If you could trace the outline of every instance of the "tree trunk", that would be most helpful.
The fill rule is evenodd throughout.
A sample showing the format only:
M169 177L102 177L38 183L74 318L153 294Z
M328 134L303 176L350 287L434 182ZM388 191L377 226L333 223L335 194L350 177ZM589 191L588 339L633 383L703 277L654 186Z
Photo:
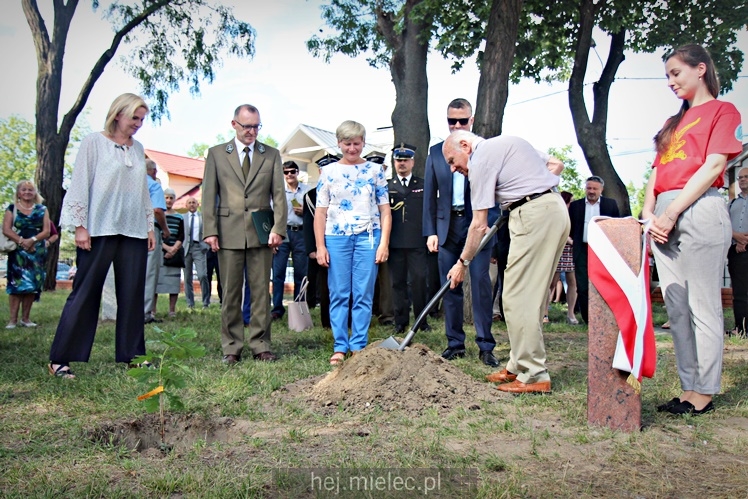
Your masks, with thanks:
M504 111L508 97L508 84L509 76L513 66L519 23L523 5L523 0L493 0L486 32L486 45L481 62L479 84L475 112L475 120L473 130L476 134L486 138L497 136L501 134Z
M583 0L580 10L580 20L577 37L574 65L569 84L569 102L578 142L583 152L591 172L603 178L605 182L605 196L616 200L622 217L630 214L630 204L627 189L613 166L606 143L608 105L609 93L618 68L624 59L626 32L623 28L612 35L610 52L600 78L593 86L594 114L590 121L583 94L585 77L590 50L592 46L592 33L596 18L596 8L594 0Z
M54 129L50 132L47 128L50 124L45 122L49 120L37 112L37 160L36 183L49 213L51 223L58 224L64 192L62 186L65 153L68 140L62 140ZM47 273L44 285L44 290L54 290L56 286L56 270L59 253L59 243L49 246L46 263ZM47 139L41 134L47 133Z
M392 49L390 69L396 92L396 104L391 116L394 132L394 141L396 145L402 142L407 143L416 147L415 164L413 174L420 177L424 176L426 160L430 138L430 132L428 118L428 85L427 70L428 41L423 42L423 33L429 31L430 21L418 22L412 19L411 12L415 6L423 2L423 0L407 0L404 9L404 27L402 32L397 32L389 15L380 12L378 16L378 27Z

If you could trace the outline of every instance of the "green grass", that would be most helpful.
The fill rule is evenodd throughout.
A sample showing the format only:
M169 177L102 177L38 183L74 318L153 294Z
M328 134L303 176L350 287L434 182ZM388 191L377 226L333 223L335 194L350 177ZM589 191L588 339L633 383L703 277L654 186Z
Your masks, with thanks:
M566 325L563 306L553 305L545 337L554 389L553 395L498 398L496 403L482 403L480 410L457 409L445 415L432 408L419 415L373 410L365 414L351 414L338 408L322 415L300 400L284 400L277 391L298 380L327 373L332 346L331 334L319 328L301 333L290 332L281 321L273 323L273 350L281 359L274 364L245 361L229 369L221 363L219 308L189 312L180 297L177 317L158 325L162 328L193 327L208 355L187 362L192 374L181 395L187 410L171 416L187 418L167 439L186 438L168 454L152 449L140 453L104 429L148 424L142 404L135 399L144 389L114 362L114 324L100 324L90 362L72 364L78 379L65 381L48 376L46 366L49 349L67 292L44 293L30 316L40 327L0 331L0 497L284 497L273 472L286 468L393 468L476 469L480 481L477 490L452 493L451 497L643 497L744 496L748 486L748 407L747 340L728 339L724 362L723 393L715 398L719 411L705 418L671 418L656 412L654 406L680 392L670 340L659 336L657 377L645 381L642 397L644 430L629 434L586 425L587 372L586 327ZM491 370L477 362L478 347L468 341L468 356L452 363L480 382ZM445 347L443 322L431 320L433 330L415 337L438 353ZM494 323L498 357L505 363L509 351L504 323ZM392 329L372 325L370 340L388 337ZM655 306L654 324L667 320L661 306ZM7 299L0 304L0 324L8 318ZM166 299L159 299L160 317L166 317Z

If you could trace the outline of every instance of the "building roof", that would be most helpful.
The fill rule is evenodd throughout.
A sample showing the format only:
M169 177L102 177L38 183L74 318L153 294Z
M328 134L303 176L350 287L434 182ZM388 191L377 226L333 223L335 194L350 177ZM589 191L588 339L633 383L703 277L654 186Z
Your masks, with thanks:
M149 149L145 149L146 156L156 162L159 168L169 174L184 176L202 180L204 172L204 159L200 158L198 159Z
M340 154L335 133L308 125L300 124L293 131L287 139L281 143L279 149L284 161L291 160L306 164L313 163L318 159L328 154ZM392 138L387 138L385 145L367 141L362 152L362 157L374 151L386 153L392 148L391 142ZM372 139L371 134L367 134L368 140Z
M187 199L191 197L196 198L200 203L202 198L202 188L201 190L202 183L201 183L182 195L174 202L173 209L182 212L187 210L186 203Z

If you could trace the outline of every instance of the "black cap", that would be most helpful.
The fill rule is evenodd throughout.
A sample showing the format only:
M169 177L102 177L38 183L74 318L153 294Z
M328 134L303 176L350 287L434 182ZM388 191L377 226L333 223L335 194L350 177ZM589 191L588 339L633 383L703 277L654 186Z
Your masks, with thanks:
M392 149L394 159L410 159L414 157L415 153L416 147L402 142L397 146Z
M363 158L373 163L380 164L384 164L385 159L386 155L383 153L376 151L372 151L372 152L368 154Z
M326 155L317 160L316 163L318 166L323 167L331 163L337 162L341 159L339 156L330 154L326 154Z

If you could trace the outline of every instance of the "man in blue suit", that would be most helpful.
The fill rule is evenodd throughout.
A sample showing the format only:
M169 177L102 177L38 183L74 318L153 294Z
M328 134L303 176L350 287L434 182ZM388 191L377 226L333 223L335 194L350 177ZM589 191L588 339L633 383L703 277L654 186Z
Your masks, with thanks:
M466 241L467 231L472 219L472 212L470 202L469 184L464 176L458 172L452 173L442 154L443 141L430 148L425 170L425 190L423 210L423 234L427 239L427 246L430 252L438 252L439 272L442 285L446 280L446 275L457 261ZM483 250L476 256L469 267L473 305L473 316L480 359L485 365L496 367L500 364L493 354L495 341L491 332L492 316L492 290L489 273L489 268L492 244L487 244ZM443 300L443 306L448 344L441 356L447 360L465 356L465 341L462 286L458 286L446 293ZM450 133L456 130L470 130L473 122L471 103L459 97L448 104L447 119Z

